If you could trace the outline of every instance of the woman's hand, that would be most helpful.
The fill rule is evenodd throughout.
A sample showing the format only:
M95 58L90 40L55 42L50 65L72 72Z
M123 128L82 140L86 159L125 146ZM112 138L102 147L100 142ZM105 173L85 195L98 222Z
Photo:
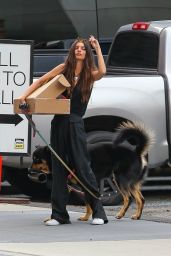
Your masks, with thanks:
M20 96L22 97L19 97L20 103L21 104L26 104L26 98L24 96Z
M100 50L100 46L98 40L94 38L96 37L92 36L94 35L90 35L89 41L92 47L97 51L99 48Z

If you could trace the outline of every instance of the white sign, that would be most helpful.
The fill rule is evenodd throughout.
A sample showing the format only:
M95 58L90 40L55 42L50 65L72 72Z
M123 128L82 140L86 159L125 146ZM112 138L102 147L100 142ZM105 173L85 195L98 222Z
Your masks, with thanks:
M13 103L14 99L22 95L23 93L32 82L32 60L33 56L32 51L32 43L27 41L5 40L0 40L0 155L25 155L30 153L30 129L28 123L28 121L24 115L15 115L13 111Z

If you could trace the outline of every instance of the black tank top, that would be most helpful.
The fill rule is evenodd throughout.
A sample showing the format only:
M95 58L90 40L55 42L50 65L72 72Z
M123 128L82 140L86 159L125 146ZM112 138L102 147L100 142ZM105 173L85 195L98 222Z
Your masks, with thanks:
M70 100L71 100L70 104L71 104L70 114L75 114L81 117L85 114L87 108L88 102L89 101L83 102L82 103L81 94L80 86L78 83L73 90Z

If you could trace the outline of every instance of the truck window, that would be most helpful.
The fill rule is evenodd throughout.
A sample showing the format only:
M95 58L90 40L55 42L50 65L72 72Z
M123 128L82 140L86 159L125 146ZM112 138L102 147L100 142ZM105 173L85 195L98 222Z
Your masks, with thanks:
M158 36L157 35L153 33L143 32L139 32L135 31L137 32L122 32L118 34L114 42L110 51L108 62L108 66L110 66L116 68L134 68L153 69L157 69L158 62L159 40Z

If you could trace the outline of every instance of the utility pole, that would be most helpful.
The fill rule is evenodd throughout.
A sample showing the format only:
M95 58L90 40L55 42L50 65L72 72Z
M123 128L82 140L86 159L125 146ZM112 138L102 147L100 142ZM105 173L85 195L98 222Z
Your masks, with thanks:
M95 0L95 5L96 15L96 19L97 33L97 38L99 42L99 25L98 12L98 7L97 0Z

